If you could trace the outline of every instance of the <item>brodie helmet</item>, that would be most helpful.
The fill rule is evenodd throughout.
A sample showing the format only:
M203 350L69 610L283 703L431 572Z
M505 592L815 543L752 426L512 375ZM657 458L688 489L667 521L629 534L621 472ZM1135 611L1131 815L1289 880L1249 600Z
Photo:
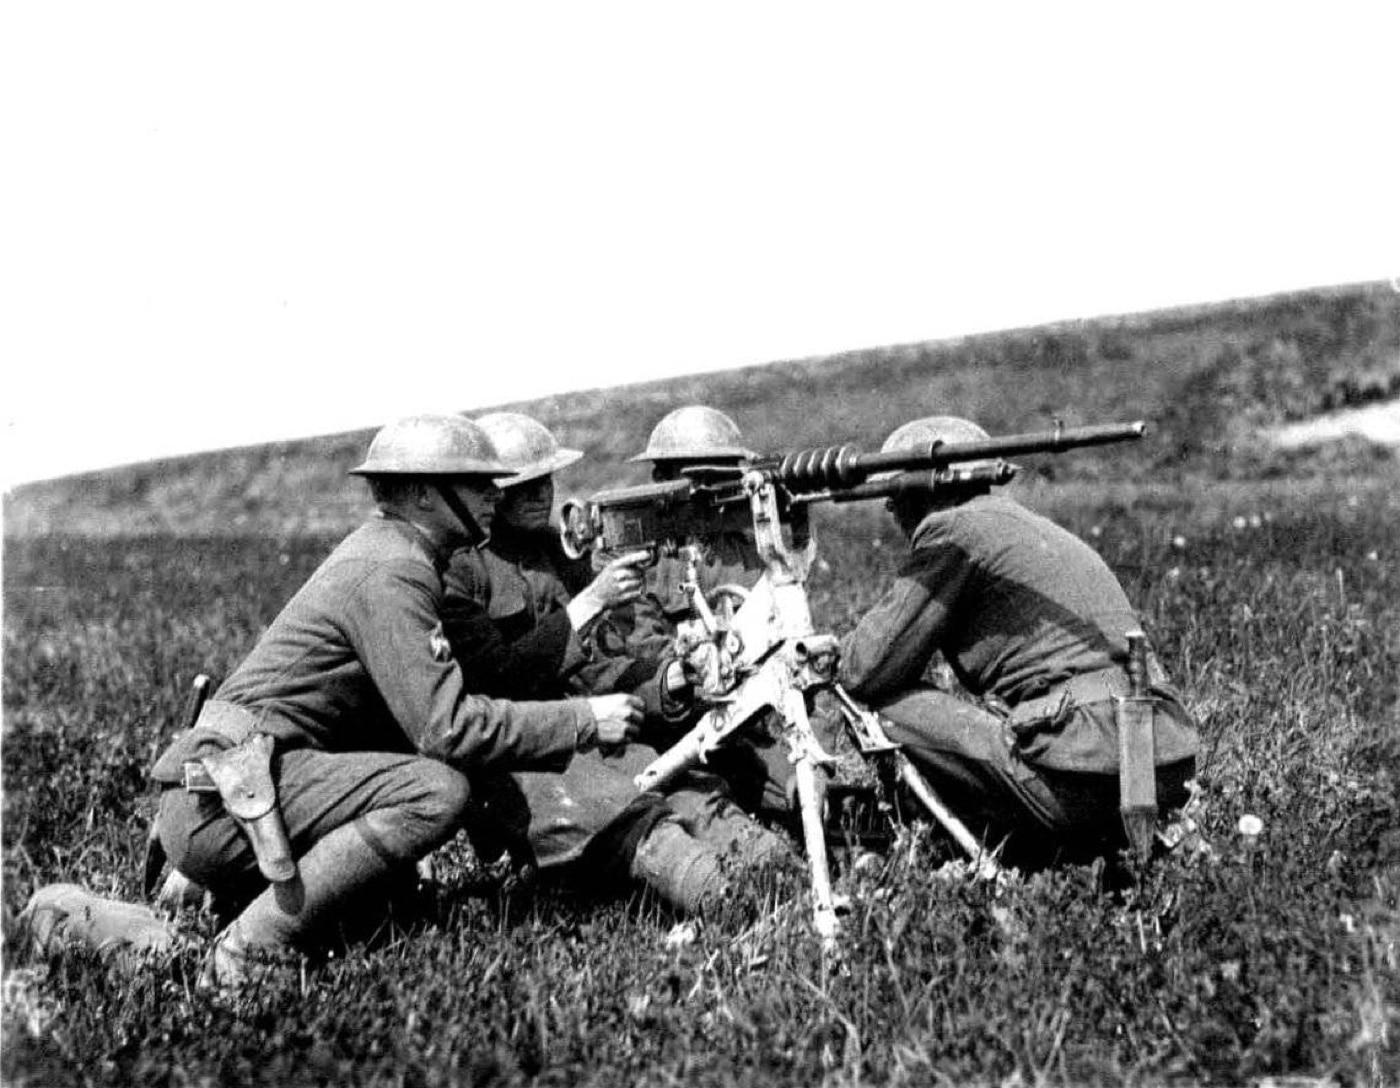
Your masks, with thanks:
M359 476L401 475L406 476L509 476L513 471L501 463L489 436L480 426L460 416L425 414L399 419L383 427L372 440L364 463L348 471Z
M487 435L496 451L499 460L512 474L496 481L500 487L508 487L528 482L553 473L579 460L583 451L562 447L549 429L531 417L515 412L495 412L477 418L475 422Z
M926 450L935 443L954 444L982 441L989 439L990 435L978 425L966 419L950 416L928 416L905 423L892 432L881 447L881 452ZM984 459L959 463L958 467L963 470L980 468L994 464L993 460ZM877 474L876 478L890 474Z
M652 461L704 461L719 458L746 459L756 457L755 453L744 445L739 428L729 416L713 408L697 405L684 407L671 411L657 423L651 432L647 446L642 452L630 458L631 462Z
M951 444L988 440L991 436L975 423L958 417L946 416L928 416L905 423L892 432L881 447L881 452L925 449L935 442Z

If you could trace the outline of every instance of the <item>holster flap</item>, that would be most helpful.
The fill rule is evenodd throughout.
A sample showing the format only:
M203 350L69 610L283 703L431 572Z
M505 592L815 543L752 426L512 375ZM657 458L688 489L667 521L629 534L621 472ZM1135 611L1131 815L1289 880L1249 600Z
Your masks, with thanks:
M276 795L270 765L274 739L264 733L254 733L243 742L221 752L204 756L200 761L214 781L229 813L242 820L254 820L271 811L276 806Z

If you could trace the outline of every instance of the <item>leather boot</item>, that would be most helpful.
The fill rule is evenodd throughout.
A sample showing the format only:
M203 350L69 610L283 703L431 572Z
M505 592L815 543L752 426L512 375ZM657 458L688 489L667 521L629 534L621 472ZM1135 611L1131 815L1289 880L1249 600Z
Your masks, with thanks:
M631 875L649 886L669 904L686 913L700 913L719 904L725 896L727 886L719 856L712 848L692 837L677 819L666 819L657 823L638 845L630 865Z
M216 938L200 979L201 987L233 992L293 962L298 941L360 891L391 873L391 865L372 845L355 822L336 829L319 841L297 862L297 876L289 881L272 884L256 897Z

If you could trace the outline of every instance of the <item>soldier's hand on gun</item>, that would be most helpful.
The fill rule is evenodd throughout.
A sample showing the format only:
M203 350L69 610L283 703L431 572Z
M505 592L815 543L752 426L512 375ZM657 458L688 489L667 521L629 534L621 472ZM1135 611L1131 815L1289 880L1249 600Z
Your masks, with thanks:
M650 555L644 549L621 554L608 562L589 585L569 602L568 610L574 629L580 630L600 614L630 603L638 599L643 587L643 569Z
M643 585L643 568L647 561L649 553L643 549L620 555L608 562L584 592L592 592L602 605L603 610L608 610L633 602L640 596Z
M590 697L588 701L596 722L596 737L599 747L605 748L623 746L630 740L638 736L643 715L643 703L638 697L628 694L613 694L601 696Z

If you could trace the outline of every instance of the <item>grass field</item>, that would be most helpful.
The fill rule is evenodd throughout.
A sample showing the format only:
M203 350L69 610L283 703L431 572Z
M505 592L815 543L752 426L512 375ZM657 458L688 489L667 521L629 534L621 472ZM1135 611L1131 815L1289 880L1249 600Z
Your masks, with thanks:
M1376 450L1272 461L1212 422L1206 393L1197 395L1198 431L1162 396L1186 388L1163 376L1140 413L1121 413L1143 381L1132 365L1115 372L1100 337L1085 358L1053 366L1066 390L1097 380L1105 416L1167 416L1157 441L1081 467L1029 474L1016 493L1092 542L1119 574L1203 722L1204 833L1214 849L1172 854L1122 897L1104 894L1095 869L1068 869L993 889L939 876L936 837L914 834L855 884L840 964L824 963L809 930L801 880L755 891L745 910L704 924L691 945L667 947L671 921L646 900L582 905L556 893L521 901L462 900L420 927L340 956L233 1009L192 990L202 953L197 942L133 975L80 953L38 962L6 943L3 1076L6 1084L884 1084L1291 1083L1400 1084L1400 1025L1400 566L1396 459ZM129 473L23 495L4 553L4 921L8 941L15 913L37 885L61 880L136 899L149 791L144 775L174 727L194 673L227 674L341 531L291 530L281 507L246 535L177 533L122 533L60 532L42 519L82 503L120 513ZM898 539L873 508L827 512L819 522L823 560L811 588L817 622L841 633L878 594L898 559ZM1285 416L1246 344L1232 370L1200 344L1181 358L1216 360L1213 390L1247 387L1258 418ZM218 473L207 458L182 478L168 465L159 486L192 502ZM871 393L841 437L882 433L895 423ZM1177 333L1219 345L1235 335L1222 320ZM1355 340L1390 348L1394 315ZM633 421L654 411L646 398L625 402ZM1255 838L1236 831L1246 813L1264 822ZM1299 382L1315 409L1326 390Z

